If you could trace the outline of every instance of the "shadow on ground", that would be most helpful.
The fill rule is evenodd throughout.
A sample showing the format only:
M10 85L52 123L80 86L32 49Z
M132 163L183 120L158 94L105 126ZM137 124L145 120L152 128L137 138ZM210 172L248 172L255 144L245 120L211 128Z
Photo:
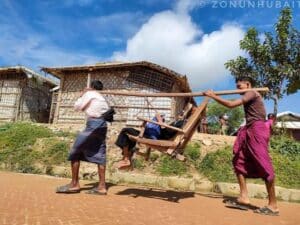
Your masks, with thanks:
M135 198L140 197L152 198L157 199L178 203L180 199L191 198L195 196L195 193L193 192L181 192L166 190L167 191L161 190L159 190L151 188L147 189L135 188L129 188L127 189L126 189L117 193L117 195L127 195Z
M84 187L81 187L81 190L89 190L94 188L98 186L99 182L94 182L90 183L84 184ZM106 183L106 186L107 190L112 187L117 185L114 184L112 183Z

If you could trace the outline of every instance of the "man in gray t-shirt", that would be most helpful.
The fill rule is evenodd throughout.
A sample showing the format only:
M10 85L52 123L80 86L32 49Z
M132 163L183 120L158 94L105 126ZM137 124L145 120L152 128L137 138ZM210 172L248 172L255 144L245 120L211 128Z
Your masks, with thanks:
M266 113L262 98L258 92L251 90L244 93L242 98L234 100L226 100L216 95L213 91L210 90L205 92L205 95L212 98L221 104L227 107L232 108L243 105L246 119L246 125L239 130L233 149L234 154L233 163L234 168L240 187L240 194L236 202L229 202L230 206L235 206L238 208L243 208L250 204L248 194L245 178L262 178L265 182L269 200L268 205L257 210L255 212L266 215L278 215L279 211L277 205L275 193L275 182L274 184L275 177L271 159L269 155L268 148L269 134L265 126ZM247 77L241 77L236 80L237 89L252 89L252 80Z

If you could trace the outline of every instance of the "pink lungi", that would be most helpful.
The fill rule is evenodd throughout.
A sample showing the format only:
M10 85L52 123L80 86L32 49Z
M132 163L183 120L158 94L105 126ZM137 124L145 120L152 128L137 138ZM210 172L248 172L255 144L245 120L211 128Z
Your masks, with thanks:
M237 138L234 144L233 151L234 155L233 162L234 169L236 174L241 174L248 178L261 178L265 180L269 181L273 180L275 176L274 171L268 149L269 139L269 131L266 127L264 121L256 121L251 124L252 125L241 127L238 133Z

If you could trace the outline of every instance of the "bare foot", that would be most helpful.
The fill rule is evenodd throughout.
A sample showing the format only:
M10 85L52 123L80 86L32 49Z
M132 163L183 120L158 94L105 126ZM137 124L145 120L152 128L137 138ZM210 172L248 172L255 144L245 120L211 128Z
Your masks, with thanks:
M130 160L122 160L118 162L117 167L119 169L127 167L129 167L131 164Z
M277 206L268 205L267 208L271 209L273 212L279 212L279 210Z
M238 197L237 200L238 203L245 204L250 204L250 202L249 198L245 197Z

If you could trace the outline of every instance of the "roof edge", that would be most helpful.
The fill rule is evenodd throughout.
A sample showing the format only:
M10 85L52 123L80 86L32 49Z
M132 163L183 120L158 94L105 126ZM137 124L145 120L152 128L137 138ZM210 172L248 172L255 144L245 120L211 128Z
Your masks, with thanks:
M42 74L37 73L31 69L28 68L24 66L12 66L8 67L0 67L0 71L3 71L11 69L20 70L24 72L26 74L27 78L30 78L35 77L41 79L46 82L52 84L53 86L57 86L59 83L54 81L54 80L48 78L41 75Z

